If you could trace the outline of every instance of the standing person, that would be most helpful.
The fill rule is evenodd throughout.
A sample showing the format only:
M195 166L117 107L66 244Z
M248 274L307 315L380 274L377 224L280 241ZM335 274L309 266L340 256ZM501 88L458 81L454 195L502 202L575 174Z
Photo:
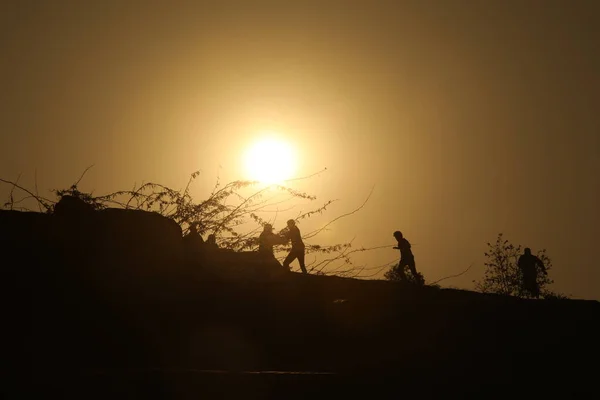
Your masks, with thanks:
M300 231L296 224L294 220L290 219L287 222L288 233L287 231L285 235L286 242L291 239L292 247L288 255L283 262L283 266L288 269L290 264L293 260L297 258L301 269L304 274L308 274L305 265L305 246L302 240Z
M539 298L540 294L540 290L537 281L538 271L537 267L539 267L543 273L547 275L546 269L542 261L536 256L531 254L531 248L525 248L523 253L518 260L518 266L522 273L523 280L522 284L522 288L536 298Z
M189 228L189 232L183 239L185 250L189 258L193 260L198 257L198 255L202 248L204 242L202 237L198 231L197 227L197 223L192 223Z
M265 224L261 233L258 238L259 246L258 251L261 262L265 265L270 266L281 268L280 262L275 258L274 251L273 247L278 244L282 244L283 239L279 236L273 233L273 228L271 224Z
M261 255L265 257L274 257L273 246L278 242L278 236L273 233L273 228L271 224L265 224L263 228L263 233L262 231L258 238L259 244L259 248L258 250Z
M208 236L206 241L204 244L204 248L209 251L214 251L219 249L218 245L216 242L216 235L213 233Z
M204 242L204 241L202 237L198 231L197 225L199 225L196 223L192 223L189 228L189 232L188 233L184 238L185 243L188 243L189 246L195 246L200 247Z
M393 248L400 250L400 260L397 269L403 282L408 280L404 271L404 267L408 266L416 282L420 284L424 284L423 280L418 274L416 270L416 266L414 256L411 249L411 246L407 239L405 239L400 231L395 231L393 235L399 244Z

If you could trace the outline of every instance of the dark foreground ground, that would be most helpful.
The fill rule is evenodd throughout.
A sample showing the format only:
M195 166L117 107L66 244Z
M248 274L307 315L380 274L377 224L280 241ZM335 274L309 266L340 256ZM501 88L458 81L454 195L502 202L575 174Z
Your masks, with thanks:
M7 399L38 398L242 399L337 398L404 398L461 398L472 395L481 398L597 397L600 329L600 302L567 300L524 300L449 289L419 288L384 282L282 273L250 262L251 255L228 255L219 262L187 263L181 256L181 232L154 216L110 210L99 217L64 219L34 214L0 213L1 292L0 313L0 394Z
M403 376L379 374L333 375L313 375L305 373L254 372L248 373L228 372L164 371L114 371L104 374L83 374L79 371L50 379L41 379L33 385L14 390L4 398L74 398L107 399L119 398L136 399L286 399L391 398L395 399L408 398L490 398L558 398L565 399L597 397L597 390L589 387L571 387L562 383L537 376L535 388L527 380L481 384L467 378L454 382L441 382L409 374Z
M572 396L576 393L596 395L600 305L596 302L566 300L528 301L463 291L405 287L382 281L367 281L292 274L265 282L226 282L217 280L196 284L196 291L149 299L85 290L62 298L60 293L28 294L28 308L17 308L6 314L4 353L7 398L21 398L29 394L92 398L296 398L367 395L379 397L409 394L424 397L479 395L490 397L530 393Z

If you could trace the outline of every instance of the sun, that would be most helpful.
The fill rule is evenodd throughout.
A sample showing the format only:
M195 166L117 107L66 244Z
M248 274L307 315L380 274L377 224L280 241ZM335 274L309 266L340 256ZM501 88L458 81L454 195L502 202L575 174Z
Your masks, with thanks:
M289 143L273 138L265 138L256 142L246 150L244 161L245 172L249 179L259 181L265 184L281 184L286 180L292 178L296 169L296 159L294 149Z

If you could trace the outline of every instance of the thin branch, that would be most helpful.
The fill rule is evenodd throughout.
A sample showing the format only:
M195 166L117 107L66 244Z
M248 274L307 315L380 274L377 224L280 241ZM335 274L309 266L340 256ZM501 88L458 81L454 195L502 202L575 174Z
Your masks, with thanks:
M366 271L376 270L380 270L383 268L388 267L395 264L398 264L398 259L396 256L394 259L382 264L376 265L378 266L366 267L363 269Z
M95 165L93 164L89 166L83 171L83 172L79 178L74 184L73 186L78 186L78 185L83 178L85 176L89 169L90 169Z
M52 203L56 203L53 201L40 196L36 196L35 194L14 182L6 180L0 178L0 182L3 182L12 185L28 194L32 197L34 198L47 209L49 209L49 204Z
M34 184L36 196L38 196L39 198L39 194L37 180L37 167L34 171ZM41 204L38 201L38 206L39 212L42 212Z
M9 194L10 206L11 211L13 208L14 202L14 198L13 196L14 190L18 183L22 174L20 172L17 178L17 179L11 188L11 190Z
M373 192L374 188L374 186L373 186L370 191L367 197L361 205L352 211L345 214L343 214L337 217L330 221L322 227L309 233L303 237L306 239L316 236L319 233L325 229L330 225L342 218L352 215L361 210L366 204L370 198Z
M433 285L438 283L444 280L461 276L470 270L474 264L472 262L469 267L465 270L458 274L445 277L436 281L431 283L430 285Z
M286 180L285 181L286 183L296 181L302 180L309 179L313 177L321 174L326 171L327 171L327 169L326 167L321 170L317 172L307 176L303 177L294 178Z

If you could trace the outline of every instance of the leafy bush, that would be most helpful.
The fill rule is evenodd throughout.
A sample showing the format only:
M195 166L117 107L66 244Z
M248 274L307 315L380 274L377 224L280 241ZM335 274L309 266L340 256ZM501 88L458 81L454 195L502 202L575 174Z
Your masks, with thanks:
M391 281L395 281L399 282L403 281L401 272L399 270L399 264L393 266L384 274L384 278ZM421 284L424 280L424 276L419 272L417 272L417 277L414 276L406 264L404 267L404 273L406 277L406 282L412 284Z
M530 297L530 294L524 289L522 273L518 265L518 258L524 253L521 245L514 245L504 238L502 233L499 233L495 243L487 243L488 251L484 253L486 258L484 276L482 280L475 282L476 289L485 293L493 293L514 296L523 298ZM545 298L566 298L566 296L552 292L548 288L554 281L547 274L539 273L537 280L541 295ZM543 263L548 274L552 267L552 263L546 252L546 248L537 252L537 256Z

